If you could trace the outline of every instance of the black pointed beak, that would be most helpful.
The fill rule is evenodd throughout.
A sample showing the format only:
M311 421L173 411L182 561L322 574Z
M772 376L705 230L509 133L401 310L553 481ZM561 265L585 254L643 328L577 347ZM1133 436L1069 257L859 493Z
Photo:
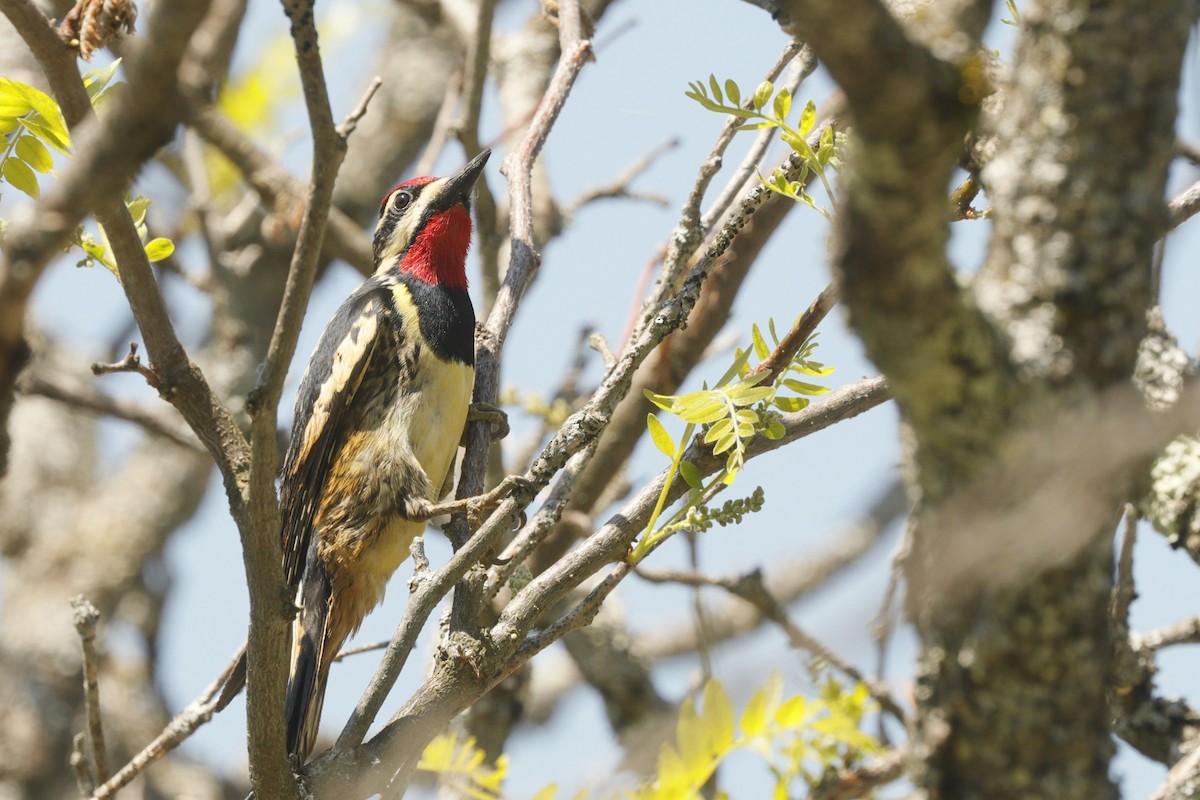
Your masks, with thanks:
M446 210L458 203L469 206L469 196L491 154L491 150L486 148L466 164L460 171L446 179L437 202L438 210Z

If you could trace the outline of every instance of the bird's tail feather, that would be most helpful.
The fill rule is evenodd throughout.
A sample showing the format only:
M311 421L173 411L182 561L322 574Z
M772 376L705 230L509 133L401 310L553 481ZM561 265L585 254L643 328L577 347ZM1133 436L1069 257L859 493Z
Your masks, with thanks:
M313 750L317 736L329 670L334 652L326 652L329 645L326 628L330 606L330 581L319 559L312 559L304 577L300 610L295 623L292 658L286 697L285 716L287 723L287 745L289 754L302 763Z

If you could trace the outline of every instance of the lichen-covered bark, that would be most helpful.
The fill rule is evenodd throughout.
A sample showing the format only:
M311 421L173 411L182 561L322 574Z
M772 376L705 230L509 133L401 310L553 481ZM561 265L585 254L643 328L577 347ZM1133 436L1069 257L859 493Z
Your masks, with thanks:
M1031 428L1046 432L1131 377L1151 298L1150 255L1165 220L1164 183L1171 152L1181 57L1195 8L1185 0L1147 5L1074 0L1021 3L1020 41L992 123L994 156L983 176L995 222L987 266L971 287L952 272L947 256L949 173L960 155L972 105L988 90L984 59L963 45L980 32L987 4L895 5L911 17L900 26L884 17L884 4L866 0L837 3L781 3L847 94L858 134L850 153L835 258L849 315L869 355L886 374L909 431L912 488L920 499L907 567L910 611L922 643L910 774L930 798L1099 798L1116 796L1108 770L1113 748L1105 697L1114 673L1108 605L1111 589L1111 527L1097 516L1036 521L1002 534L1012 548L1047 553L1043 564L1012 579L960 580L952 593L929 588L984 525L1001 494L1053 438L1027 439ZM1132 485L1117 480L1105 485L1115 512ZM972 513L938 514L951 501ZM957 18L958 35L947 35L946 17ZM1038 543L1074 542L1058 553Z

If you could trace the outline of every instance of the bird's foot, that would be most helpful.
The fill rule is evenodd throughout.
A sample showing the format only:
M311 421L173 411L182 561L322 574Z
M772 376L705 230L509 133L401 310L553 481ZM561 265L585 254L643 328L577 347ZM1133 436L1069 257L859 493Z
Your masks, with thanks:
M519 490L533 491L533 483L523 476L509 475L494 488L489 491L477 496L428 505L418 510L410 519L428 519L438 516L460 513L466 513L470 528L475 531L491 511L510 495Z
M468 408L467 423L479 421L485 422L490 427L490 438L494 441L502 439L508 436L510 429L507 414L497 406L489 403L472 403ZM464 430L464 445L466 435Z

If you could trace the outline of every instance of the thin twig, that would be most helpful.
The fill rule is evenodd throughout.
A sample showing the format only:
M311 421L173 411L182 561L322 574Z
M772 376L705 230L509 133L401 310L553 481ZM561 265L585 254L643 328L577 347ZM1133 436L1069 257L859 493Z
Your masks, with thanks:
M631 183L654 164L661 156L679 146L679 139L673 138L661 144L625 168L611 181L604 185L587 190L568 206L565 212L569 217L575 214L584 206L601 199L631 198L644 200L663 206L667 206L667 200L659 196L633 193L629 188Z
M356 107L352 110L336 128L337 134L343 139L347 139L356 130L358 123L366 113L372 99L383 84L383 79L377 75L372 79Z
M1170 201L1169 210L1168 230L1173 230L1196 214L1200 209L1200 181L1197 181Z
M17 390L23 394L43 397L94 413L103 414L134 423L153 434L194 450L203 450L193 433L182 428L177 417L168 418L145 406L86 387L71 385L59 378L27 371L18 378Z
M975 219L978 215L971 205L982 188L982 186L972 174L966 178L951 194L952 219L956 220Z
M501 557L501 563L491 568L484 590L484 598L493 599L518 568L553 530L562 518L576 480L597 445L593 442L569 460L549 494L539 510L507 547Z
M218 677L194 700L170 721L159 735L106 782L92 793L89 800L106 800L132 781L152 764L177 747L196 730L210 720L218 704L220 690L241 660L241 650L229 662Z
M751 371L752 376L766 371L769 375L763 382L768 385L777 380L780 375L786 371L798 351L814 332L838 300L838 290L836 284L832 283L826 286L782 338L776 348Z
M701 167L698 176L680 214L680 219L670 237L659 278L651 295L642 305L642 314L630 338L634 337L650 323L657 308L672 294L692 255L704 239L705 231L701 225L700 205L711 181L720 169L724 152L743 122L740 118L731 116ZM790 41L767 75L767 80L774 80L782 70L799 52L803 45L797 41ZM752 96L745 100L745 108L752 109Z
M69 759L69 764L75 776L76 785L82 797L90 797L95 789L95 783L89 767L89 761L86 754L86 736L82 733L78 733L73 736L71 753Z
M1144 634L1135 634L1131 635L1132 645L1135 650L1157 650L1171 646L1193 644L1200 644L1200 614Z
M111 363L94 362L91 366L92 373L97 376L122 372L128 372L141 375L151 387L157 390L162 390L162 381L153 369L143 365L137 352L138 346L136 342L130 342L128 354L120 361Z
M95 644L96 631L100 613L83 595L76 595L71 601L75 627L80 637L83 660L83 680L90 762L90 775L94 782L102 783L109 778L109 767L102 722L98 681L98 662Z
M432 131L420 155L413 164L413 175L428 175L432 172L457 123L456 113L463 87L463 72L460 68L451 76L445 91L442 104L434 120Z
M262 150L221 111L209 104L188 100L185 107L187 123L205 142L214 147L238 169L266 206L291 218L291 210L302 208L306 187ZM331 207L324 244L330 256L347 262L362 274L369 275L374 269L370 242L364 234L360 225L337 207Z

